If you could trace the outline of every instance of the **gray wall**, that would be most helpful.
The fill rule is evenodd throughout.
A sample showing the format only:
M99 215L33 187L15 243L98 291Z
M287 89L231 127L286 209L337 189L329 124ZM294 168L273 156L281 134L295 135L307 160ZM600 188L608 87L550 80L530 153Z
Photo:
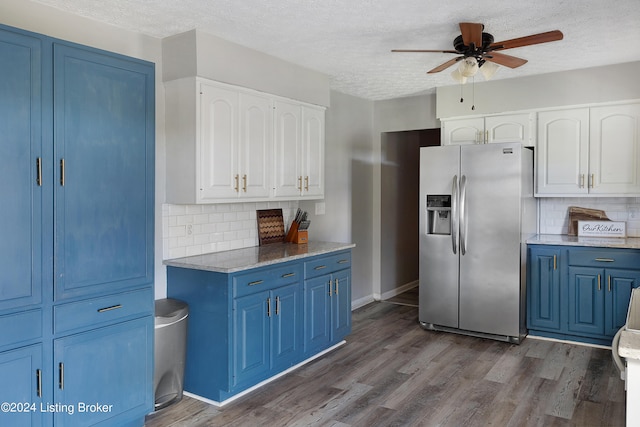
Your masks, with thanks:
M508 112L521 110L550 108L595 103L612 102L624 100L640 99L640 85L637 80L640 75L640 62L626 63L585 69L477 83L475 85L475 110L471 112L471 95L472 85L468 83L463 86L465 102L460 104L460 85L449 86L437 88L437 117L442 118Z
M300 207L309 212L311 221L310 235L313 239L330 241L353 242L356 246L353 251L352 298L356 307L371 301L372 265L372 247L371 232L373 225L372 219L373 191L373 162L375 157L372 149L373 109L373 102L336 92L331 92L331 105L326 114L326 135L325 158L326 171L324 208L325 214L315 216L316 201L300 201Z

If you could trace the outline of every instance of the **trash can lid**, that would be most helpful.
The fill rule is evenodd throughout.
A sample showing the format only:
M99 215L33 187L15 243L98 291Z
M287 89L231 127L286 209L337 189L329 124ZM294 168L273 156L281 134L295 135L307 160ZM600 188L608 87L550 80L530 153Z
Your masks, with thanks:
M169 324L179 320L187 316L189 311L187 303L176 299L160 299L155 301L155 326Z

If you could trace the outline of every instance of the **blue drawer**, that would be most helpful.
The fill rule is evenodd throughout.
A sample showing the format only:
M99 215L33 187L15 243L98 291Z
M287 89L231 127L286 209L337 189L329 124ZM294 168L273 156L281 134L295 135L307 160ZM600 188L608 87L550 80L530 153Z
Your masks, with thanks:
M0 343L0 349L15 346L20 343L36 340L42 338L43 322L41 309L27 311L0 316Z
M152 288L127 292L54 306L54 334L80 328L86 328L115 322L125 319L154 314L154 297Z
M235 274L232 279L233 283L233 297L239 297L266 290L269 290L280 286L286 284L298 282L302 282L302 265L297 261L292 263L278 264L271 266L257 269L253 269L246 272Z
M640 251L624 249L585 248L573 248L569 251L569 265L578 266L598 267L603 268L617 268L636 269L640 270Z
M332 273L341 270L351 268L351 251L345 251L325 256L315 257L305 262L305 278L310 278Z

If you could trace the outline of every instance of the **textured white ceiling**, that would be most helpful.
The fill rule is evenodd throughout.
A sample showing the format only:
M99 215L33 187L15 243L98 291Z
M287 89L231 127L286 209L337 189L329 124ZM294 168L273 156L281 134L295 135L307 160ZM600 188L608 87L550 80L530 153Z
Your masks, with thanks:
M452 0L446 1L422 0L40 0L34 1L72 13L152 36L162 38L196 28L230 41L255 49L328 75L333 89L367 99L378 100L430 92L434 87L455 84L449 75L453 68L440 73L427 75L426 71L452 58L452 54L432 53L391 53L390 49L451 49L453 39L460 34L458 22L476 22L485 24L485 31L493 34L497 41L558 29L564 33L564 40L545 44L507 50L503 52L527 59L528 63L517 69L501 68L493 79L507 78L640 60L640 0Z

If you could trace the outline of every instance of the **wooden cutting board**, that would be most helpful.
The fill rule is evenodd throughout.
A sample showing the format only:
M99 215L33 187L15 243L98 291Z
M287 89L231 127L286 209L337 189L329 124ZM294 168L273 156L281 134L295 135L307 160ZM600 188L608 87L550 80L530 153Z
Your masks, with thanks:
M282 209L268 209L266 210L257 210L258 234L260 246L267 244L274 243L284 242L284 226Z
M577 207L569 207L569 225L568 234L572 236L576 236L578 228L578 221L581 220L593 221L594 220L607 221L611 221L606 215L605 211L601 210L587 208Z

